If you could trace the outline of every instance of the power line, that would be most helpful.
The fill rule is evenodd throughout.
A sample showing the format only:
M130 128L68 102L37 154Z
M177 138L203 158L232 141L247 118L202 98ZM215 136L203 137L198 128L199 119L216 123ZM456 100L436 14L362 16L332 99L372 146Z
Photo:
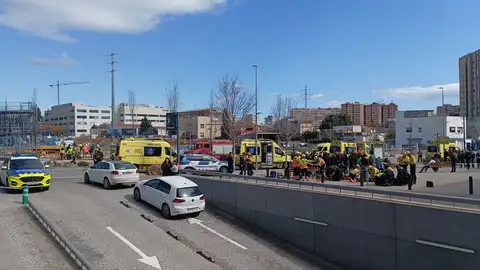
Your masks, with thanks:
M310 89L309 90L306 84L304 88L304 89L300 90L302 91L302 94L301 94L304 98L305 105L305 109L309 108L308 107L307 100L308 102L308 100L311 96L310 91L309 93Z
M115 114L115 72L117 71L115 68L115 64L120 63L117 61L115 61L115 56L119 55L112 50L110 54L109 55L110 59L109 66L110 64L110 69L111 70L107 71L111 73L111 127L112 131L111 133L112 137L115 137L115 123L116 119Z

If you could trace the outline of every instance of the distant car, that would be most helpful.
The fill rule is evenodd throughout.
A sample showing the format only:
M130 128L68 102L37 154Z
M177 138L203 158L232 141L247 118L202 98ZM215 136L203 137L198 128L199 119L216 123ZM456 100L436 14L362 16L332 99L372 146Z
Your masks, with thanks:
M187 154L182 157L179 164L179 170L187 170L210 171L215 171L224 173L228 173L228 166L227 162L217 160L216 158L207 155L199 154Z
M92 182L97 183L101 183L105 189L109 189L115 185L128 185L132 186L140 180L139 173L135 165L129 162L123 161L102 161L91 167L84 173L84 183L89 184Z
M19 190L23 189L23 186L27 186L30 188L39 188L47 191L50 187L52 178L50 173L45 169L49 168L49 165L44 165L34 154L14 154L7 158L1 166L0 177L0 181L4 186L10 188L6 191L15 190L15 189Z
M205 210L205 199L203 193L200 189L197 184L182 176L166 176L152 179L139 181L135 186L133 194L136 201L144 201L161 210L163 216L167 218L174 216L190 214L194 215L198 215Z

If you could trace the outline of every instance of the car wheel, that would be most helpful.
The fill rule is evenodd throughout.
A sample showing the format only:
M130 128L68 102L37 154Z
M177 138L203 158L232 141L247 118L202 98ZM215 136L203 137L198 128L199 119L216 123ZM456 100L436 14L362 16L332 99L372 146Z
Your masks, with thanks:
M141 200L141 195L139 189L137 188L134 189L134 193L133 196L134 194L134 199L137 201L141 201L142 199Z
M219 171L222 173L228 173L228 168L226 167L221 167Z
M84 176L84 183L86 184L90 184L91 183L89 177L88 173L85 173Z
M108 178L104 178L103 185L104 189L111 189L111 184Z
M166 218L170 218L171 216L170 208L169 208L168 204L164 203L162 206L162 215Z

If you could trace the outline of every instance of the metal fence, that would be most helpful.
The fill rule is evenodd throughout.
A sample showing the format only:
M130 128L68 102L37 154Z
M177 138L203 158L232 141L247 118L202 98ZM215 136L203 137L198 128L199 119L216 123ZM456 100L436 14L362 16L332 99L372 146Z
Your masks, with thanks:
M26 148L30 148L34 146L36 141L36 129L39 116L39 110L34 102L4 102L0 104L0 147L7 148L5 147L19 149Z
M375 186L358 186L344 185L341 183L331 184L315 182L306 182L265 177L251 176L247 176L235 174L227 174L215 172L201 171L187 171L183 170L179 173L187 175L194 175L198 177L208 178L214 180L232 181L236 182L293 189L298 189L308 191L320 192L350 196L383 200L418 205L425 205L460 210L466 210L480 212L480 199L439 195L433 194L394 190L388 190L388 187L380 189Z

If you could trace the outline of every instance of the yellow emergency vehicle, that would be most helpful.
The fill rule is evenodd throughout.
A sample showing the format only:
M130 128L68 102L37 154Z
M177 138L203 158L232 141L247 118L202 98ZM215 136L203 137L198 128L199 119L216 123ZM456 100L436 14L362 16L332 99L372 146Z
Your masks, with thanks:
M271 140L258 140L257 147L255 147L255 140L247 139L235 144L235 154L239 155L242 153L251 153L255 158L255 154L258 153L257 157L260 168L272 168L270 167L279 168L283 168L286 161L291 161L291 159L275 141ZM237 165L239 164L239 160L237 160ZM257 151L254 149L257 148Z
M444 154L446 152L457 150L458 150L457 144L453 142L447 143L438 143L432 142L427 145L427 157L431 158L435 156L436 154L440 155L441 159L445 159Z
M167 141L156 139L134 138L129 138L121 140L118 144L113 145L114 155L115 159L131 162L141 169L148 169L152 165L161 165L166 158L170 158L174 163L176 161L177 153Z

